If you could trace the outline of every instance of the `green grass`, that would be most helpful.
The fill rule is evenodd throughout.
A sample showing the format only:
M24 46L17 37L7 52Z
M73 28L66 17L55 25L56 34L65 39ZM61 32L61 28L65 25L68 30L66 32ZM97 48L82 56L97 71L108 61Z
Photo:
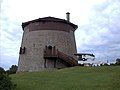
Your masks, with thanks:
M17 86L16 90L120 90L120 66L108 66L104 67L75 67L58 70L50 71L31 72L30 72L15 74L11 75L12 79L13 82L17 84Z

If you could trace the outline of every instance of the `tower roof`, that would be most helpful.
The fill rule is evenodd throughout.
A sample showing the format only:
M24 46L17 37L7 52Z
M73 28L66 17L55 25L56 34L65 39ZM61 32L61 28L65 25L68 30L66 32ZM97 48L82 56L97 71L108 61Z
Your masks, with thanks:
M43 17L45 18L41 18L33 20L26 22L22 23L22 27L23 29L28 25L31 23L38 22L56 22L69 24L71 26L75 29L79 28L78 27L78 26L64 19L57 18L53 17Z

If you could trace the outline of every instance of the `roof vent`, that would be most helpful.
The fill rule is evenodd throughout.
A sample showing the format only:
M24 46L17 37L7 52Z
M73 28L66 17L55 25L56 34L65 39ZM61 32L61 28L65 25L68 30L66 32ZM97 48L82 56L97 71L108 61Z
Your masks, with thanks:
M68 11L66 14L66 18L69 23L70 20L70 13Z

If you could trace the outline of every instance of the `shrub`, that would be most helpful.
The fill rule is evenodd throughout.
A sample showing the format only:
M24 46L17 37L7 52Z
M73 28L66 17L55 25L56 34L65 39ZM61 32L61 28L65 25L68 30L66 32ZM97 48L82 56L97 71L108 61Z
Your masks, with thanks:
M116 63L115 64L120 66L120 59L118 59L120 58L116 59Z
M16 65L12 65L9 70L5 71L8 73L6 74L15 74L18 68L18 66Z
M103 66L109 66L106 62Z
M7 75L5 71L1 66L0 68L0 90L11 90L15 89L16 85L17 84L13 84L11 81L11 79L8 75L8 73Z

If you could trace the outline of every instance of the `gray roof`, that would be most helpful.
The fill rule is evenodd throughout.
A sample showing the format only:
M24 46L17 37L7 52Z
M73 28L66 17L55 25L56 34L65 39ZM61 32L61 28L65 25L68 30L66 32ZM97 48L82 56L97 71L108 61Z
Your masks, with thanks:
M57 18L53 17L43 17L45 18L41 18L33 20L26 22L22 23L22 27L23 29L28 25L31 23L38 22L54 22L65 23L70 25L75 29L79 28L78 27L78 26L64 19Z

